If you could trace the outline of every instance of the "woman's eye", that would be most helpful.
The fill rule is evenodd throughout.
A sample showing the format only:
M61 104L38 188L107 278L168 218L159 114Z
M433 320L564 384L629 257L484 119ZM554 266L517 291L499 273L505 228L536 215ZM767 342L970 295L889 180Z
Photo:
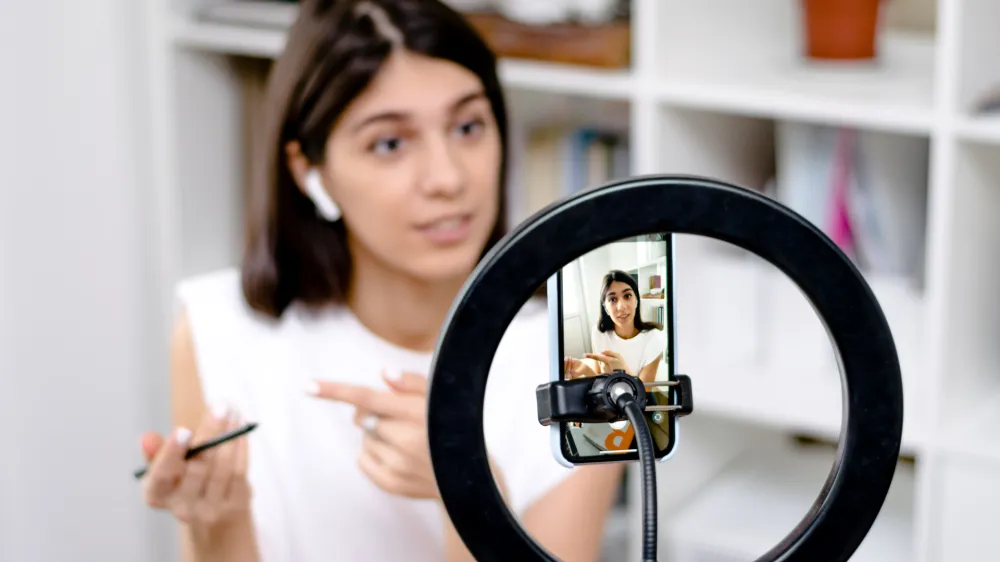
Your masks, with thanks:
M478 132L484 125L483 120L478 118L466 122L460 125L458 129L460 135L467 136L472 135Z
M377 153L390 153L398 149L403 141L397 137L378 139L371 147L371 151Z

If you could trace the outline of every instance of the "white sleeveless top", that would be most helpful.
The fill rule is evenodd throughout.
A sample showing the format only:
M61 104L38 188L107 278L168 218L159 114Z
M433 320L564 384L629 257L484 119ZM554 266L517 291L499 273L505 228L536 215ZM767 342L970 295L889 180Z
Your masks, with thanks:
M315 314L294 306L277 322L251 311L242 296L238 269L230 269L186 280L178 287L178 296L189 317L203 392L208 403L229 402L247 419L260 425L250 436L248 478L253 489L253 511L262 562L396 561L439 562L444 559L442 510L436 502L393 496L373 485L357 466L362 431L353 424L353 406L307 396L304 390L309 379L351 382L386 388L380 377L381 368L413 371L428 375L432 355L395 347L366 329L345 306ZM547 381L550 365L545 304L538 298L528 303L512 322L496 354L487 387L484 426L488 450L502 471L512 510L519 515L537 499L573 472L554 461L550 446L550 430L537 422L535 386Z
M600 332L596 326L592 329L591 339L593 352L599 353L609 349L618 352L635 375L658 356L664 354L666 350L666 332L655 328L650 328L629 339L623 339L613 329L606 332ZM664 372L665 361L661 360L659 372Z

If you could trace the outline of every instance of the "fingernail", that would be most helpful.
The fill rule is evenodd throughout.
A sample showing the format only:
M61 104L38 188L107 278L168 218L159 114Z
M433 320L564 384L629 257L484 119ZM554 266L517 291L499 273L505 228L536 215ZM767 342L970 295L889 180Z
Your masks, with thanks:
M315 381L310 380L306 384L304 388L305 393L309 395L316 396L319 394L319 384Z
M190 440L192 436L192 431L189 429L184 427L180 427L176 429L175 436L176 441L182 446L187 445Z
M383 377L387 380L393 382L398 382L402 377L401 372L394 370L387 369L383 369Z
M230 408L228 404L221 403L213 405L212 409L212 413L216 420L226 420L229 416L230 412Z

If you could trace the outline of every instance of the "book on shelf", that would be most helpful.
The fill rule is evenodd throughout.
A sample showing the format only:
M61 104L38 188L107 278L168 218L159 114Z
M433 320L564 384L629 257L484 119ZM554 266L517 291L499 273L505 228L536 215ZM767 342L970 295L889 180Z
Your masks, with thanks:
M612 180L630 176L627 137L620 133L596 127L554 124L534 127L527 131L523 149L522 177L518 188L523 190L522 205L519 215L523 218L527 218L553 202L578 192L593 188Z

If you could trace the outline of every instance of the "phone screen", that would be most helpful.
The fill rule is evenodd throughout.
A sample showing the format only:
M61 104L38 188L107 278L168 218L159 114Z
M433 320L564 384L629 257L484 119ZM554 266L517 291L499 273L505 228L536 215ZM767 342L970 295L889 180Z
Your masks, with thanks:
M627 239L608 244L580 257L562 268L555 276L560 365L559 376L563 380L598 375L621 369L647 383L647 405L669 406L675 404L673 386L649 384L675 381L673 354L674 326L672 283L672 238L670 234L656 234ZM560 423L558 428L560 452L566 461L575 464L638 460L634 431L627 420L609 423ZM672 411L647 411L644 416L652 434L657 458L663 458L673 450L676 417Z

